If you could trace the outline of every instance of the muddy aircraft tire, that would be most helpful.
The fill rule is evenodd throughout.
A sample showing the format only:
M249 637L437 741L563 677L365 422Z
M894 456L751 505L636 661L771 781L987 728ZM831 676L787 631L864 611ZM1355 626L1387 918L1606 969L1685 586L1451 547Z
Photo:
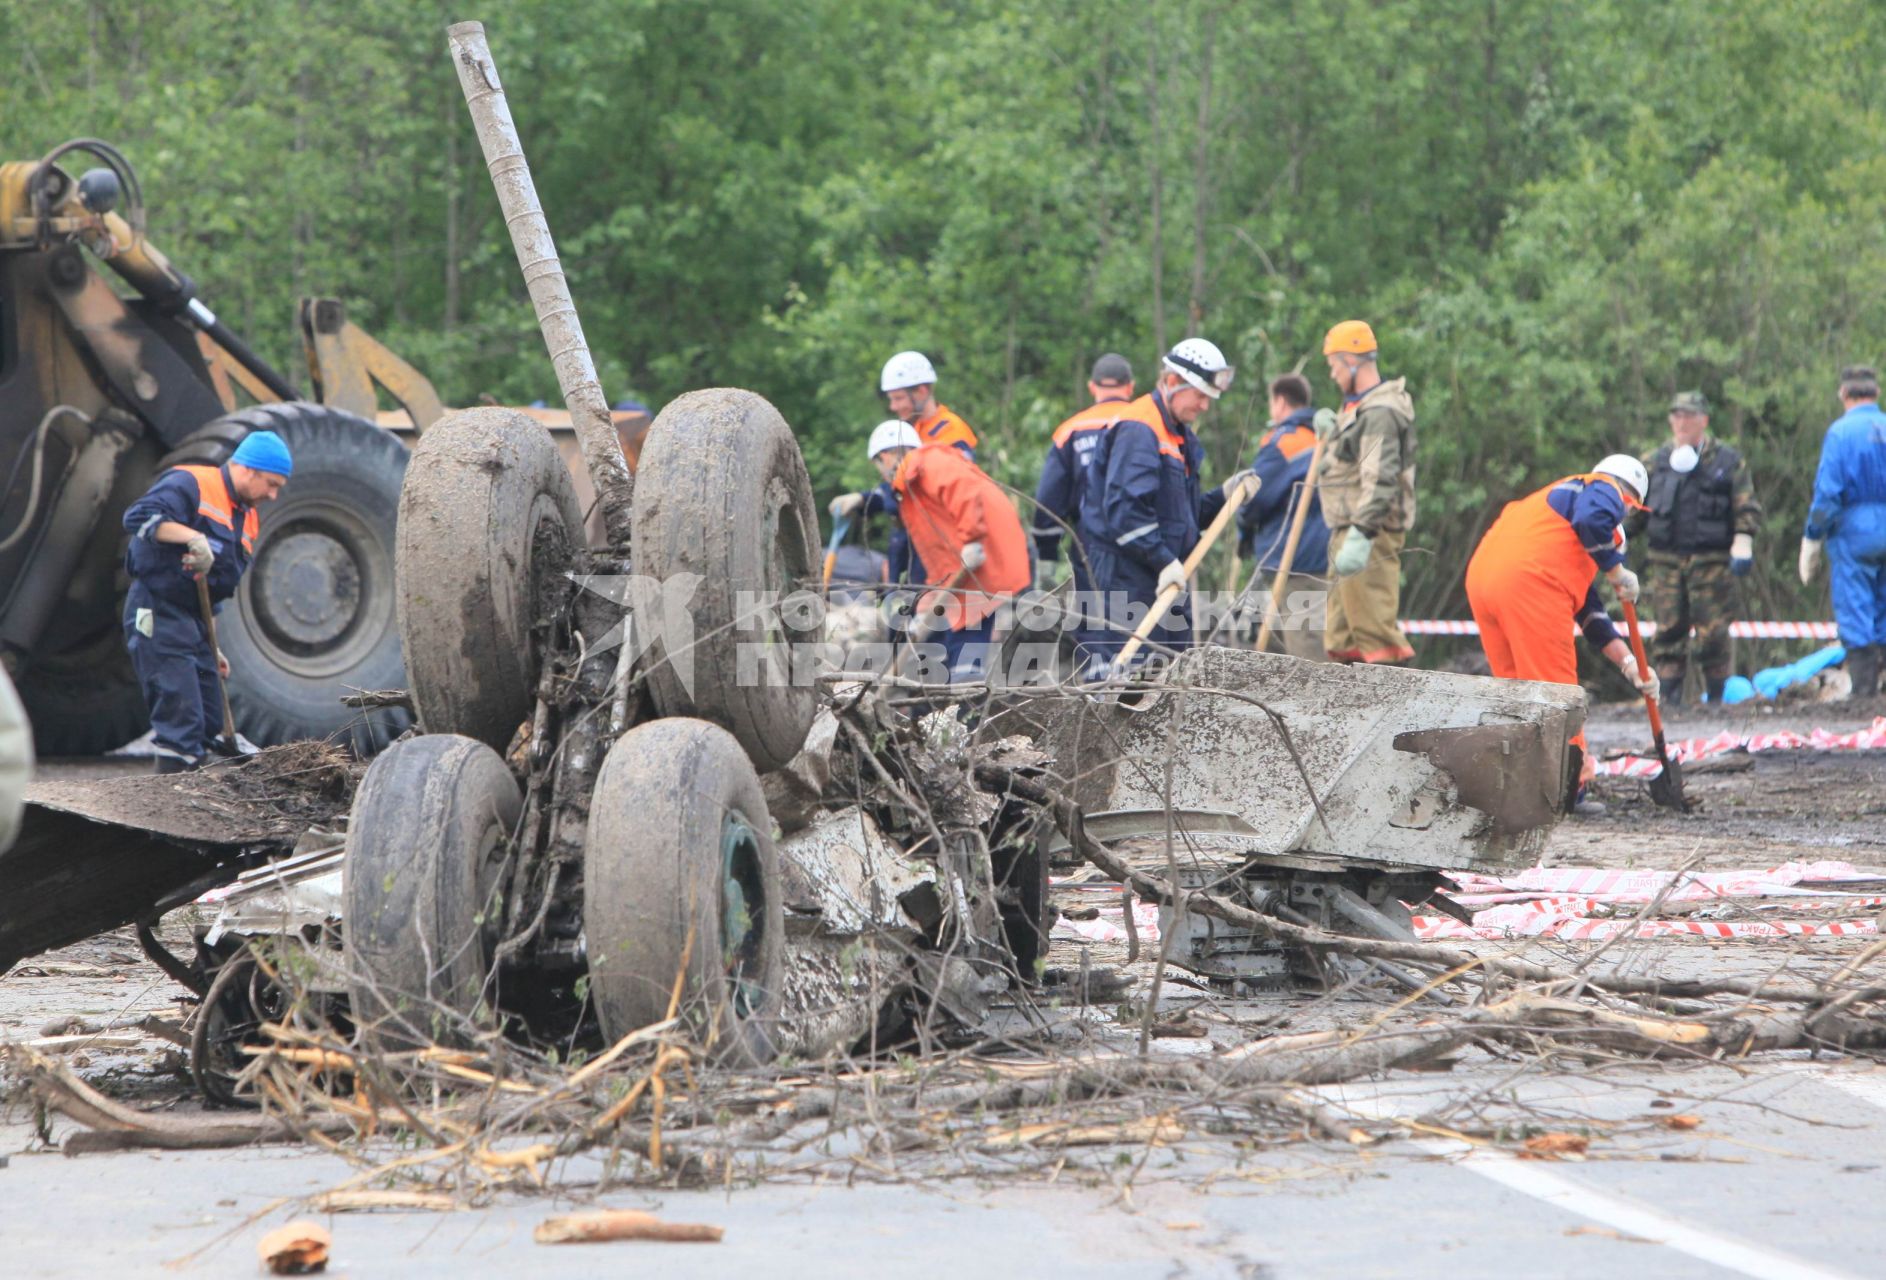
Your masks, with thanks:
M640 456L633 502L633 541L636 575L662 581L661 608L648 609L640 595L634 600L651 693L661 715L699 717L729 730L762 773L782 766L800 750L817 706L813 683L793 680L792 645L818 639L823 612L816 591L820 549L809 475L792 431L772 404L752 392L718 387L683 395L666 406L649 429ZM667 585L681 575L695 575L690 590L675 592ZM741 608L745 601L785 602L779 607ZM686 615L690 625L676 630L677 615Z
M546 429L514 409L480 408L450 414L427 429L416 446L399 503L397 569L398 623L409 687L422 729L429 734L463 734L503 751L532 707L540 658L534 627L560 591L582 541L583 520L566 466Z
M695 719L675 718L651 721L620 737L604 760L593 792L584 855L584 928L589 950L590 990L607 1041L664 1019L677 974L687 971L680 1011L714 1060L732 1066L757 1065L772 1059L783 990L783 915L778 857L758 776L736 740L720 727Z
M396 620L394 567L395 523L408 452L396 436L359 416L317 403L289 402L249 406L193 432L158 465L222 465L251 431L270 430L284 438L296 465L278 500L260 507L261 533L254 560L236 595L219 613L219 640L232 665L228 693L238 728L262 746L320 738L346 744L362 757L380 749L410 726L409 714L397 707L361 712L339 702L348 689L375 690L401 687L405 682Z
M345 857L343 937L353 1018L367 1044L394 1049L453 1039L453 1017L470 1020L486 1016L496 1001L487 986L501 913L495 904L522 804L518 785L501 758L485 744L458 735L423 735L396 743L370 765L353 802Z

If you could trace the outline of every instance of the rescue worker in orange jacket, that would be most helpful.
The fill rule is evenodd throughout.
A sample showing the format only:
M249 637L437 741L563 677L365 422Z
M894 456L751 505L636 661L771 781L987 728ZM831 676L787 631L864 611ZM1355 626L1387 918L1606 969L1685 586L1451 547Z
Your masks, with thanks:
M1029 586L1030 570L1026 537L1016 509L998 485L954 448L920 447L916 431L907 423L892 420L872 433L872 461L897 498L899 513L929 585L944 589L929 593L917 606L919 622L941 615L946 627L939 635L943 671L951 682L971 682L987 675L995 615L1003 602Z
M904 351L890 357L881 371L880 390L892 415L912 425L922 446L951 445L959 450L973 462L978 441L976 434L960 416L936 401L934 390L937 376L931 361L919 351Z
M197 579L206 581L212 606L231 598L250 563L260 529L256 506L278 497L294 466L287 445L274 432L256 431L245 437L224 466L177 466L162 473L147 492L127 508L122 525L130 535L124 564L131 580L123 622L128 650L150 713L159 774L180 772L201 763L222 727L220 678L228 674L228 662L211 646L197 591Z
M908 351L893 355L881 369L880 391L894 417L913 426L921 446L944 445L955 448L973 462L978 441L974 432L960 416L935 401L936 372L930 360L920 352ZM834 521L883 514L891 518L891 532L886 550L892 581L901 582L920 577L921 566L912 564L909 541L898 516L897 500L887 482L868 492L841 494L828 507Z
M1481 541L1468 566L1465 588L1493 676L1576 685L1578 673L1572 623L1649 699L1659 696L1656 672L1641 670L1599 601L1594 581L1601 571L1621 601L1635 603L1640 588L1635 574L1625 566L1623 522L1627 508L1640 504L1649 482L1643 463L1627 454L1606 456L1590 473L1570 476L1507 504ZM1603 811L1583 800L1583 785L1593 773L1582 732L1571 741L1580 751L1579 813Z

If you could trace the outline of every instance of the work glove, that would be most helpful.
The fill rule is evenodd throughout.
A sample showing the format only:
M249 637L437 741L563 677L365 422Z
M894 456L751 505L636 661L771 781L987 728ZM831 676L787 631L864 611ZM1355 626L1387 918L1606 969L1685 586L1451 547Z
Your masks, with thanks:
M1635 605L1640 596L1640 583L1637 575L1627 567L1620 564L1608 572L1607 578L1620 602Z
M198 534L185 544L185 549L182 554L181 564L185 572L201 577L209 573L214 563L214 554L208 538Z
M1235 472L1224 481L1221 491L1227 502L1232 501L1241 485L1246 487L1248 491L1243 498L1248 501L1250 497L1255 495L1261 484L1253 469L1246 468Z
M1312 423L1316 434L1319 439L1327 440L1335 433L1338 422L1338 415L1333 411L1327 408L1317 409L1313 416Z
M219 676L226 679L230 673L230 665L224 653L218 648L216 655L216 659Z
M983 544L979 541L972 541L963 546L960 553L960 560L963 568L972 572L981 569L986 562L986 554Z
M1823 544L1822 540L1805 538L1801 541L1798 566L1800 580L1804 586L1811 584L1818 571Z
M1162 593L1171 588L1177 587L1182 593L1187 585L1187 577L1183 564L1176 559L1169 562L1160 572L1157 583L1157 590Z
M1621 672L1648 701L1655 702L1660 701L1660 678L1654 669L1644 672L1640 672L1634 655L1626 652L1620 665Z
M1359 528L1349 527L1333 561L1333 568L1339 578L1352 576L1365 568L1368 562L1373 540Z
M1744 577L1751 571L1753 562L1753 553L1752 536L1747 534L1736 534L1732 541L1730 567L1732 575L1736 577Z
M834 519L846 519L856 514L864 506L865 496L860 493L846 493L834 498L827 509Z

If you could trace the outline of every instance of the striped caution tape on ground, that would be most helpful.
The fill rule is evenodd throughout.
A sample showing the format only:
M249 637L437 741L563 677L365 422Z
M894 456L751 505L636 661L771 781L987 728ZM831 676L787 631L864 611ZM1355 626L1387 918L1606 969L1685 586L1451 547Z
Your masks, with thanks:
M1833 641L1838 639L1837 625L1831 621L1819 622L1762 620L1733 622L1730 628L1731 636L1747 639L1807 639ZM1478 636L1479 628L1473 620L1415 619L1404 620L1399 624L1403 632L1409 635ZM1654 635L1658 628L1656 622L1646 620L1640 624L1644 636Z

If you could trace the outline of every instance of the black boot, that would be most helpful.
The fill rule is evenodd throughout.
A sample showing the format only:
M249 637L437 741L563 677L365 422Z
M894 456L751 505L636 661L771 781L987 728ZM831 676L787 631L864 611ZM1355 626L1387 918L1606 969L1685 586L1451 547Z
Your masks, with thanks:
M168 754L160 754L155 759L153 773L157 775L173 775L191 771L197 768L199 762Z
M1721 706L1726 683L1727 675L1713 675L1705 674L1707 701L1713 706Z
M1882 646L1860 646L1849 650L1847 658L1847 669L1852 682L1851 697L1855 699L1870 699L1877 695L1882 655L1886 648Z

